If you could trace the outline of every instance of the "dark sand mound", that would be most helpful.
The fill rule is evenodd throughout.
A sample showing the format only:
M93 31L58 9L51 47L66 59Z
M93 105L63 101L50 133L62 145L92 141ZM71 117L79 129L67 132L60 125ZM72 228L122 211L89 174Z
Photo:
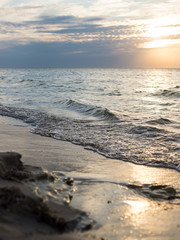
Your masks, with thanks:
M78 210L72 208L67 204L59 204L52 201L46 200L33 192L29 184L30 182L43 181L45 180L49 182L56 181L56 176L45 171L38 167L24 166L21 160L21 156L19 153L11 152L7 152L5 153L0 153L0 229L0 233L1 239L17 239L15 238L24 239L25 237L31 238L31 236L41 235L45 238L49 238L49 234L60 234L70 232L77 230L80 231L91 229L92 226L86 214ZM65 184L69 184L66 178L64 180Z
M6 152L4 153L0 153L0 177L3 178L10 178L13 173L14 172L18 172L16 171L22 170L24 169L23 165L20 159L21 159L21 155L19 153L11 152Z
M132 184L128 184L127 186L129 189L133 189L133 190L137 191L137 193L141 194L149 198L156 200L168 200L179 199L180 197L178 193L176 191L172 186L164 185L160 185L154 184L156 185L151 184L137 185Z

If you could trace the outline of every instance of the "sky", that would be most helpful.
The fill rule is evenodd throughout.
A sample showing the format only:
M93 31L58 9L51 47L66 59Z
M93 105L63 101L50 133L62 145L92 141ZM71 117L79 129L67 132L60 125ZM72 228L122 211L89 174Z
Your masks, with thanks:
M0 67L26 68L69 67L98 67L149 68L180 68L180 0L73 0L0 0Z

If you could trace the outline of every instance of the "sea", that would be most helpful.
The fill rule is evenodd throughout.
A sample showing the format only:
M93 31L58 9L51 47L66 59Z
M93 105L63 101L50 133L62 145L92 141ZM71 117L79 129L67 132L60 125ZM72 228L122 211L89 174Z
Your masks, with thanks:
M14 119L14 124L30 126L30 131L34 134L38 134L60 140L72 142L74 144L82 145L85 149L94 151L106 157L142 165L158 167L171 168L180 171L180 69L0 69L0 115L9 117Z

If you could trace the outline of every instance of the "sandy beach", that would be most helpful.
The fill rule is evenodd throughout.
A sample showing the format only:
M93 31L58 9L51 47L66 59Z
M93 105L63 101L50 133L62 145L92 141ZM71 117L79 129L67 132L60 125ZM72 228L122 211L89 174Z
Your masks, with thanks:
M105 239L164 239L179 239L180 229L179 219L180 217L180 193L179 172L169 169L146 167L104 157L94 152L86 150L81 146L75 145L68 142L60 141L30 133L29 128L24 126L13 126L10 119L2 117L0 120L0 140L1 152L13 152L20 153L23 157L19 159L23 164L23 169L15 169L15 175L9 176L1 176L0 193L3 200L4 189L19 189L18 195L15 196L12 204L3 207L5 203L1 199L0 235L2 239ZM35 201L37 205L40 204L39 199L43 200L42 209L48 209L44 218L37 220L37 216L30 212L31 206L25 207L18 205L20 210L16 207L17 199L21 198L26 205L26 200L30 201ZM56 219L61 219L64 225L63 230L58 229L59 220ZM9 191L9 198L5 197L10 200L14 191ZM51 222L46 220L51 215ZM18 176L20 170L22 178ZM45 175L42 169L46 169ZM55 180L51 181L51 175Z

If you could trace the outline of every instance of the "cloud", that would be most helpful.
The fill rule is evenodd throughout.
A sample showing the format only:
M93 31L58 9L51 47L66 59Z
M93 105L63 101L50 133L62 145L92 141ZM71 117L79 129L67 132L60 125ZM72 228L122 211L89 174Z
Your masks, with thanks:
M7 49L0 49L0 66L3 67L53 67L106 67L121 66L123 67L128 64L130 65L132 57L131 53L124 52L119 50L119 46L117 49L117 44L112 43L112 41L95 41L91 42L85 42L81 43L77 42L55 42L51 43L41 42L34 42L29 44L23 45L15 45Z
M69 24L75 21L76 21L77 18L73 16L41 16L39 20L33 21L28 21L24 22L24 24L28 24L29 26L29 24L40 25L47 25L51 24L49 25L62 24Z
M136 35L140 35L140 30L137 29L136 26L128 24L119 24L116 26L105 26L101 23L105 18L97 17L77 17L69 15L59 16L44 16L42 15L37 19L29 21L24 21L20 23L6 22L0 22L1 29L0 32L0 36L1 40L9 41L13 39L17 42L19 38L19 43L39 42L64 42L68 41L77 42L82 42L102 40L109 40L113 41L122 40L126 38L130 39Z
M0 7L3 7L7 5L10 1L11 0L1 0L0 3Z
M169 40L177 48L180 34L180 19L179 10L180 4L178 0L163 0L158 1L152 0L117 0L83 0L53 0L49 1L39 0L2 0L0 3L0 53L1 65L3 60L2 55L10 63L17 56L19 60L14 62L15 65L21 64L25 66L35 65L35 63L39 66L44 63L47 66L52 64L66 66L69 60L70 66L75 66L79 64L86 65L88 62L92 67L96 62L97 66L101 60L104 65L107 65L109 55L109 64L127 60L127 65L131 63L131 58L137 54L138 49L154 39L161 40ZM169 28L174 31L165 32ZM104 55L107 62L103 59ZM158 28L161 28L160 32Z
M65 27L63 26L68 26L72 28L73 26L84 25L85 27L96 26L100 26L100 24L93 22L97 22L102 20L102 18L93 18L91 17L87 18L83 18L77 17L70 15L64 15L62 16L40 16L38 20L28 21L24 21L23 25L45 25L51 25L51 27L54 25L60 26Z
M148 67L163 67L165 63L167 66L174 67L178 67L180 50L176 49L170 49L172 57L170 58L165 58L164 52L160 52L160 56L157 55L157 51L153 52L153 50L149 49L133 49L133 51L124 52L117 49L117 44L115 45L111 41L101 42L95 42L74 43L70 42L62 43L57 42L51 43L37 42L31 43L27 45L22 45L14 46L6 50L0 48L0 65L1 67L34 68L51 67L62 68L69 67L73 68L80 67ZM157 59L159 64L157 66ZM132 43L128 42L127 45ZM125 44L124 42L122 46Z

